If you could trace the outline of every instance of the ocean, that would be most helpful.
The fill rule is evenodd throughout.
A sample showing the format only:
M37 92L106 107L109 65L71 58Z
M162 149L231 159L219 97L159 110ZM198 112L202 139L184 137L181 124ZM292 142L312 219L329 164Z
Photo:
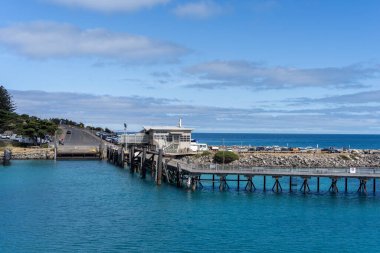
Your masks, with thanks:
M320 193L316 193L316 183L314 177L310 181L311 193L305 195L300 192L301 179L293 179L298 184L289 192L288 178L280 179L283 189L281 193L272 192L273 179L267 177L267 192L263 191L263 177L255 177L254 182L257 188L256 192L245 192L243 182L239 192L234 184L229 182L230 190L221 192L211 187L210 182L203 182L205 188L193 191L174 187L166 184L157 187L151 178L143 180L136 174L131 174L128 169L121 169L103 161L12 161L10 166L0 166L0 252L184 252L328 252L333 250L339 252L379 252L378 231L380 224L378 217L380 210L380 186L375 194L372 192L373 181L367 182L368 194L357 193L358 179L349 179L348 193L344 193L343 179L338 182L339 194L328 193L330 179L321 179ZM249 135L249 145L281 145L285 143L296 146L306 146L315 141L338 147L347 143L358 148L378 148L378 136L352 136L334 135L335 142L325 136L313 136L309 143L304 136L297 135L293 138L286 138L278 140L270 134L267 140L262 135ZM216 145L220 137L231 144L239 145L240 138L245 135L235 134L193 134L202 142Z
M380 149L380 135L338 134L263 134L241 133L193 133L191 137L201 143L206 143L209 145L225 145L230 146L234 145L243 146L273 146L275 145L283 147L312 147L327 148L331 147L340 148L367 149Z

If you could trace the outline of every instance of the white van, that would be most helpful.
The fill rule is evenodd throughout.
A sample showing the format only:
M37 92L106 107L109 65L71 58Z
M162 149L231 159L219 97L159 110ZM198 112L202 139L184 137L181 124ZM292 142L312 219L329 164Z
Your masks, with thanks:
M208 149L208 145L205 143L198 143L197 145L198 147L198 151L207 151Z
M207 151L208 149L208 145L204 143L196 143L192 142L190 146L190 150L194 152L203 151Z

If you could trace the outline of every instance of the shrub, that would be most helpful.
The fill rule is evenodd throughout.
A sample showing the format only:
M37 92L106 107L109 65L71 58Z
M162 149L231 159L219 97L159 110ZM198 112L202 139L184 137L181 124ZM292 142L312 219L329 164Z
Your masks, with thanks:
M239 157L236 153L229 151L218 151L214 156L214 161L217 163L223 163L227 164L239 159Z

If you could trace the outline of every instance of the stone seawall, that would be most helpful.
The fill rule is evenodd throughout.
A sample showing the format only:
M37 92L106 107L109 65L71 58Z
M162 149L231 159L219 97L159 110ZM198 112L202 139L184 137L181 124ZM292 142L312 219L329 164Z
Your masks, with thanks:
M335 154L315 153L296 153L298 154L290 153L252 153L248 154L240 154L240 159L230 164L245 167L271 167L304 168L319 168L317 167L326 168L359 167L380 167L380 154L364 154L342 153ZM206 165L213 163L213 155L198 157L196 156L188 158L189 162Z
M54 159L54 149L52 148L9 148L12 152L12 160L50 160ZM1 151L0 156L0 160L4 159L3 158L3 151Z

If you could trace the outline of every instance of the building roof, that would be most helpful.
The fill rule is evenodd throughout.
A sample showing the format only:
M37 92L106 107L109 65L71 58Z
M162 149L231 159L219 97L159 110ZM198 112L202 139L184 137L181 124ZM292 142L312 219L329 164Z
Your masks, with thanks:
M159 130L173 131L180 132L187 131L191 131L194 129L190 128L186 128L175 126L143 126L144 131L157 130Z

